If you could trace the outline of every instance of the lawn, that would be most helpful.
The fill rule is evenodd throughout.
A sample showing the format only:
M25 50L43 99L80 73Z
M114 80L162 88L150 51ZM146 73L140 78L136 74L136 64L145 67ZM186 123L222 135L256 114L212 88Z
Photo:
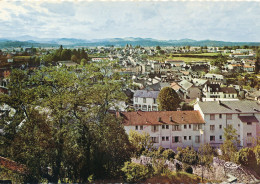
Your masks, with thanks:
M167 59L180 60L181 60L185 62L199 62L210 61L214 59L204 58L188 57L172 57L160 56L156 56L154 57L150 57L147 59L158 61L163 62Z

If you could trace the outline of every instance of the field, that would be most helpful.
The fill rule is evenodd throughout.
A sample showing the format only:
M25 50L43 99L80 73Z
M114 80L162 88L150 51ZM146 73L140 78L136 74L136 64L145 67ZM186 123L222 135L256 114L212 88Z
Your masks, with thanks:
M156 57L150 57L147 59L158 61L163 62L167 59L180 60L184 61L185 62L201 62L214 60L210 58L205 58L189 57L176 57L172 56L174 57L159 56L154 56Z

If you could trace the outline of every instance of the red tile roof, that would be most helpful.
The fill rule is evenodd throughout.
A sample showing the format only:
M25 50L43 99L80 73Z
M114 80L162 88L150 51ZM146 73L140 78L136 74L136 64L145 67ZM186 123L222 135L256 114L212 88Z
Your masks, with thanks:
M134 112L121 112L120 115L123 119L123 124L124 126L137 125L152 125L171 124L200 124L205 123L205 122L199 112L200 111L153 111L149 112L138 111ZM172 121L169 119L172 118Z
M0 156L0 166L4 166L3 167L15 172L22 173L22 174L26 173L26 167L23 165L16 162Z

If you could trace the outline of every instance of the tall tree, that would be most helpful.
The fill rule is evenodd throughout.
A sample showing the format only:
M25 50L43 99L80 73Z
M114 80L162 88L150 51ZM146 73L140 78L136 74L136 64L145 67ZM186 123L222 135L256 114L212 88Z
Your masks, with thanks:
M168 87L164 87L160 92L157 99L158 99L159 103L159 110L164 111L172 111L177 110L181 101L178 95L172 88Z

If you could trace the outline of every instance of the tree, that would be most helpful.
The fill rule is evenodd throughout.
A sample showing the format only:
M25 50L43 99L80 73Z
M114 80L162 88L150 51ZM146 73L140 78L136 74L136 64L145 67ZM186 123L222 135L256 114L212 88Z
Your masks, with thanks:
M60 59L63 60L70 60L71 58L71 51L68 49L63 49L61 53L61 55Z
M133 147L134 151L134 156L139 157L143 152L143 151L151 149L153 147L153 143L151 141L150 135L148 133L144 132L140 133L136 131L132 130L130 130L129 135L129 140Z
M125 95L122 90L126 86L125 82L115 80L110 78L110 74L113 66L111 63L105 62L104 63L82 66L82 74L76 74L73 69L62 67L43 67L29 75L28 71L17 70L13 70L10 79L9 87L11 95L0 94L0 103L8 104L11 108L1 119L0 126L4 128L4 134L0 134L0 154L24 165L29 168L29 172L26 178L25 182L39 182L46 178L50 182L63 182L66 177L69 181L76 182L87 182L89 177L93 175L96 179L117 176L124 163L130 160L131 152L131 146L120 120L108 113L109 108L113 106L119 101L126 99Z
M161 47L160 46L156 46L156 50L161 50Z
M199 159L198 164L202 166L202 181L203 183L203 179L204 167L205 167L209 169L213 161L213 160L214 155L217 155L214 149L214 148L211 147L210 144L204 144L199 147L198 153L198 157Z
M237 150L237 146L239 143L237 136L236 129L234 129L232 125L227 125L226 129L225 127L224 130L224 143L220 146L222 153L222 159L226 160L227 161L235 161L235 153L236 153L238 149Z
M178 160L184 163L191 165L197 165L198 163L198 155L196 151L192 148L189 147L183 148L178 147L177 150L178 151L175 157Z
M144 180L152 176L153 174L153 172L152 167L147 166L135 163L128 162L127 161L122 169L122 170L125 174L126 178L126 182L139 182Z
M260 49L258 49L256 53L256 57L255 68L255 72L256 74L259 73L260 69Z
M220 53L216 59L211 61L210 64L216 66L217 66L221 71L224 65L227 61L227 57L221 54Z
M71 59L73 62L77 62L78 59L77 58L74 54L73 56L72 54Z
M164 111L172 111L177 110L181 101L178 95L172 88L168 87L164 87L160 92L157 99L158 99L159 103L159 110Z

